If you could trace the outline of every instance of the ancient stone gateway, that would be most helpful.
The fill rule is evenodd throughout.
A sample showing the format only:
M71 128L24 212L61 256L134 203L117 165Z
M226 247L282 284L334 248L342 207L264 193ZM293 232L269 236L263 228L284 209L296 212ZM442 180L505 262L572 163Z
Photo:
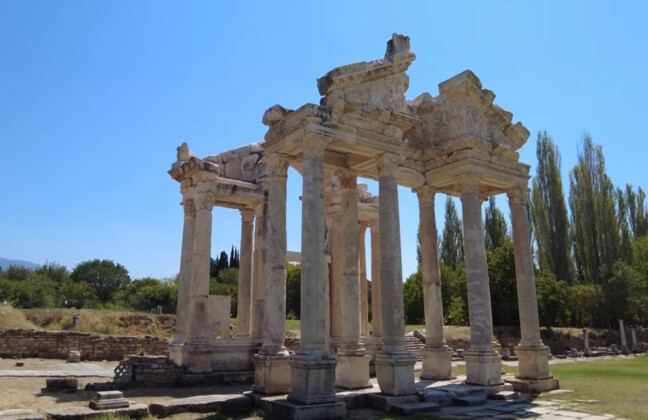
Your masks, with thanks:
M492 103L495 96L468 70L440 84L437 98L425 92L410 102L404 97L409 81L406 71L415 58L408 37L393 35L383 59L337 67L319 79L320 105L307 104L294 111L275 105L265 112L262 122L268 126L265 141L202 159L193 156L185 143L178 150L178 159L169 172L180 184L185 214L176 329L172 349L174 360L194 372L254 369L254 390L267 394L289 393L288 399L305 405L335 402L335 386L353 389L368 386L370 358L374 361L378 383L384 394L394 396L414 394L414 357L404 348L404 334L398 185L409 186L419 199L421 245L427 339L423 355L423 379L448 379L451 375L451 351L444 341L440 280L434 209L435 193L454 195L462 200L464 245L472 345L465 353L468 383L499 389L502 384L500 355L493 347L493 329L481 209L481 203L493 194L507 193L511 209L522 342L515 350L521 364L513 386L524 391L554 389L558 384L548 370L548 348L541 342L526 202L530 166L519 162L518 150L527 140L530 132L520 123L512 123L512 114ZM238 328L234 337L219 337L208 315L214 302L208 294L211 224L211 208L216 205L240 209L242 217ZM286 178L289 165L303 176L301 268L301 345L293 356L284 348L286 268ZM371 237L373 334L368 335L364 237L369 226ZM359 176L379 181L379 204L357 180ZM325 226L328 230L329 258L325 251Z

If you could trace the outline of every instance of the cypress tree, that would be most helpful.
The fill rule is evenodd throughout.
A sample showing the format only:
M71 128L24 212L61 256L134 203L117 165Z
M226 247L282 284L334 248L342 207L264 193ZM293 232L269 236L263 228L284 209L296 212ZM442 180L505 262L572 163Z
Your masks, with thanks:
M455 270L460 266L463 260L463 246L461 222L452 198L448 196L445 205L445 221L442 236L439 241L440 245L440 262L450 267Z
M492 252L496 249L504 245L508 236L508 229L505 218L501 211L496 206L495 201L495 197L491 196L488 201L488 205L485 210L485 218L484 225L486 250Z

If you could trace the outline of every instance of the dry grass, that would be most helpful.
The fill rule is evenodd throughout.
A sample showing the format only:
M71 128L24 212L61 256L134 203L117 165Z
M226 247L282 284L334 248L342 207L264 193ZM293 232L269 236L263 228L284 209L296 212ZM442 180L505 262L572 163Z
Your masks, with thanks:
M24 311L27 319L40 328L48 330L85 332L99 334L127 336L147 335L166 338L171 337L172 333L173 315L157 315L141 314L130 312L104 310L46 309L33 309ZM72 321L74 314L79 314L79 323L74 327Z
M9 305L0 305L0 329L36 329L37 327L27 319L22 311L13 307Z

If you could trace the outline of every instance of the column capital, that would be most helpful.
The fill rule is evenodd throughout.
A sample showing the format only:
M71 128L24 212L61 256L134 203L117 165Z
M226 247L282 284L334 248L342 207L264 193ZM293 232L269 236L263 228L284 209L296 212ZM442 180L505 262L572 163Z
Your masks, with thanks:
M369 222L369 227L372 234L379 233L380 229L379 228L379 219L377 219Z
M358 229L359 235L364 235L366 231L366 230L369 226L369 222L365 221L358 221Z
M380 176L385 175L395 175L399 164L402 160L401 156L395 154L385 153L377 158L377 163L378 171Z
M288 159L284 155L277 153L275 153L264 157L264 161L266 165L267 173L268 178L287 178Z
M418 198L420 207L427 206L434 206L435 199L435 195L437 191L433 186L427 185L422 186L411 189L415 193L416 193Z
M242 219L242 223L252 223L255 215L255 210L250 208L242 208L244 209L240 209L241 219Z
M466 176L468 175L459 177L458 182L460 186L461 193L462 195L467 194L479 194L480 186L480 179L475 176Z
M339 169L335 171L335 175L338 179L340 184L341 189L357 189L357 173L350 169Z
M211 211L214 205L214 196L210 193L199 193L194 195L194 201L197 212L198 211L206 210Z
M196 216L196 207L193 199L184 199L181 204L183 206L184 212L184 216L187 217L192 217L192 218Z
M255 204L254 207L255 216L258 218L264 216L265 204L265 202L260 202L262 203Z
M527 200L529 189L526 187L517 187L515 188L509 189L506 193L509 199L510 205L517 204L525 205Z
M312 159L323 160L323 154L325 149L328 142L324 137L313 135L306 135L302 140L302 151L303 159Z

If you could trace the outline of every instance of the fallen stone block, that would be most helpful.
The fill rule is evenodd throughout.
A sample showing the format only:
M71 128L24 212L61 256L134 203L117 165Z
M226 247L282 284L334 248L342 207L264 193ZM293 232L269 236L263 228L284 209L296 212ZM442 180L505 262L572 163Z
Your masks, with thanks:
M89 403L89 408L96 410L103 410L121 408L129 407L130 402L123 397L123 393L120 391L100 391Z
M82 420L100 417L104 417L109 413L119 416L126 416L130 418L140 418L147 417L149 413L148 408L145 404L133 404L129 406L131 407L105 410L94 410L87 407L54 409L46 411L49 419L56 420L64 419L67 420Z
M67 364L68 363L79 363L81 358L81 355L79 351L70 351L68 354Z

